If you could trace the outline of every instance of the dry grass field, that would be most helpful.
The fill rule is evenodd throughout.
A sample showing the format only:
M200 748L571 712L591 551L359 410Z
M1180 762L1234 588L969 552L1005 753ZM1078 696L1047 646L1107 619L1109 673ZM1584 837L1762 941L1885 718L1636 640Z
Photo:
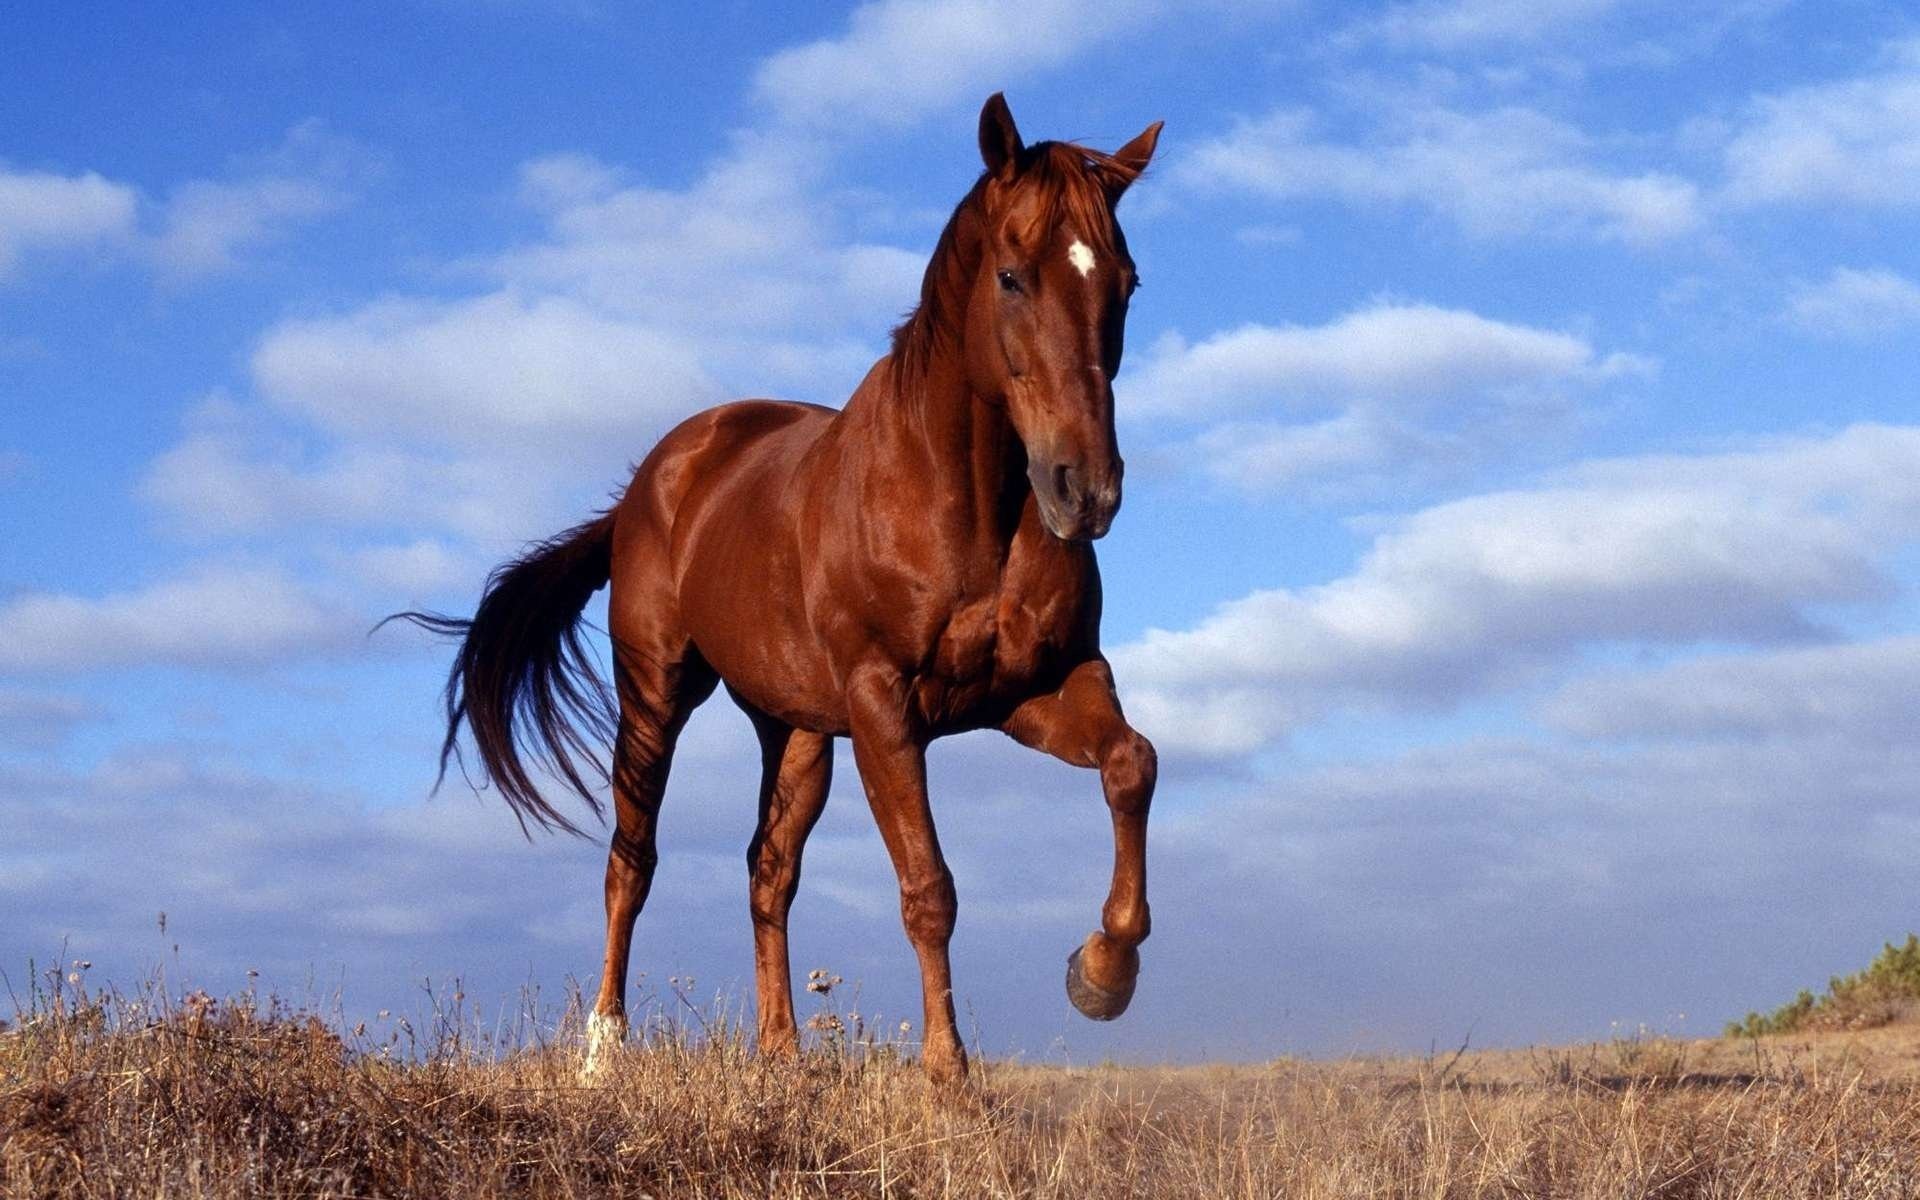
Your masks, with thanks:
M426 1031L398 1018L352 1029L263 999L101 995L64 980L30 998L0 1034L0 1193L7 1197L524 1196L784 1197L796 1196L1003 1197L1887 1197L1920 1195L1920 1033L1909 1027L1689 1042L1642 1036L1591 1045L1388 1060L1282 1061L1241 1067L1066 1069L984 1062L964 1094L939 1094L923 1081L905 1052L832 1023L800 1064L765 1064L749 1054L736 1026L711 1013L661 1020L593 1086L582 1085L572 1028L476 1031L442 1006Z

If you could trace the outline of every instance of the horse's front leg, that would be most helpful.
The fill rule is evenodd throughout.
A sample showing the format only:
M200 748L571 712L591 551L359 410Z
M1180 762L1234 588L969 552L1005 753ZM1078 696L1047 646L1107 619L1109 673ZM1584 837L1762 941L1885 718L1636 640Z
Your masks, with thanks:
M849 725L857 767L877 824L898 876L904 927L920 961L923 989L923 1067L937 1083L957 1083L966 1076L967 1060L956 1029L948 949L956 918L957 902L952 877L941 852L926 792L925 737L912 718L904 679L888 667L857 669L848 685Z
M1102 658L1076 666L1059 691L1024 703L1001 726L1014 739L1080 767L1098 767L1114 827L1115 855L1110 891L1102 911L1102 925L1068 959L1067 992L1075 1007L1092 1019L1110 1020L1122 1014L1131 1000L1139 968L1138 946L1150 933L1150 912L1146 896L1146 835L1149 809L1157 775L1157 758L1152 744L1124 721L1109 667Z

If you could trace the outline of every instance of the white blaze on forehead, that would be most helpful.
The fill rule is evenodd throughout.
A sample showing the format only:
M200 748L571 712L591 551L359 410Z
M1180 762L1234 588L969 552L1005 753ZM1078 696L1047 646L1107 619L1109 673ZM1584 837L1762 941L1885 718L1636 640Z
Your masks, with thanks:
M1095 264L1095 257L1093 252L1083 241L1075 240L1068 249L1068 257L1071 263L1083 277L1089 276Z

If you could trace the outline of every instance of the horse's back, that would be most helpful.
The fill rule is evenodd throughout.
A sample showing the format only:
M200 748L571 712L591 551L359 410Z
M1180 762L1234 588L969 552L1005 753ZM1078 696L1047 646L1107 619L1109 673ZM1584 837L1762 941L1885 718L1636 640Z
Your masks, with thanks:
M734 478L757 458L776 462L792 440L791 432L816 435L833 416L836 410L801 402L749 399L714 406L690 416L665 434L639 465L620 506L623 519L664 518L670 530L673 517L694 493Z

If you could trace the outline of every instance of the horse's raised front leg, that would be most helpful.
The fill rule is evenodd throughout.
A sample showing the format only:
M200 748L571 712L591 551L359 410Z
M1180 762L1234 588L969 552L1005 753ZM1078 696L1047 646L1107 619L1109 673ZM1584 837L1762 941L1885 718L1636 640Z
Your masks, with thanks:
M588 1022L588 1047L584 1071L590 1078L604 1066L610 1051L624 1040L628 1026L624 998L634 924L648 896L657 860L657 819L677 738L691 713L712 691L716 680L703 661L662 666L629 667L620 680L620 723L615 745L612 789L615 818L605 877L606 940L601 981Z
M1067 991L1072 1002L1085 1016L1108 1021L1122 1014L1131 1000L1139 968L1138 946L1150 933L1150 912L1146 896L1146 837L1148 814L1157 775L1157 758L1152 744L1125 722L1107 662L1097 658L1075 668L1058 692L1023 703L1001 727L1016 740L1077 766L1098 768L1114 827L1115 857L1110 891L1102 911L1102 927L1068 958Z
M967 1059L956 1030L948 949L958 907L952 877L941 852L927 797L924 736L911 717L904 681L889 668L865 668L855 671L848 688L849 723L857 767L878 826L898 876L904 927L920 961L923 989L923 1067L937 1083L957 1083L966 1076Z
M750 881L750 904L754 928L759 1050L764 1054L789 1057L797 1051L797 1031L792 999L787 927L788 914L799 884L803 846L825 806L831 779L833 750L831 737L799 730L750 711L762 748L763 764L758 825L747 853Z

